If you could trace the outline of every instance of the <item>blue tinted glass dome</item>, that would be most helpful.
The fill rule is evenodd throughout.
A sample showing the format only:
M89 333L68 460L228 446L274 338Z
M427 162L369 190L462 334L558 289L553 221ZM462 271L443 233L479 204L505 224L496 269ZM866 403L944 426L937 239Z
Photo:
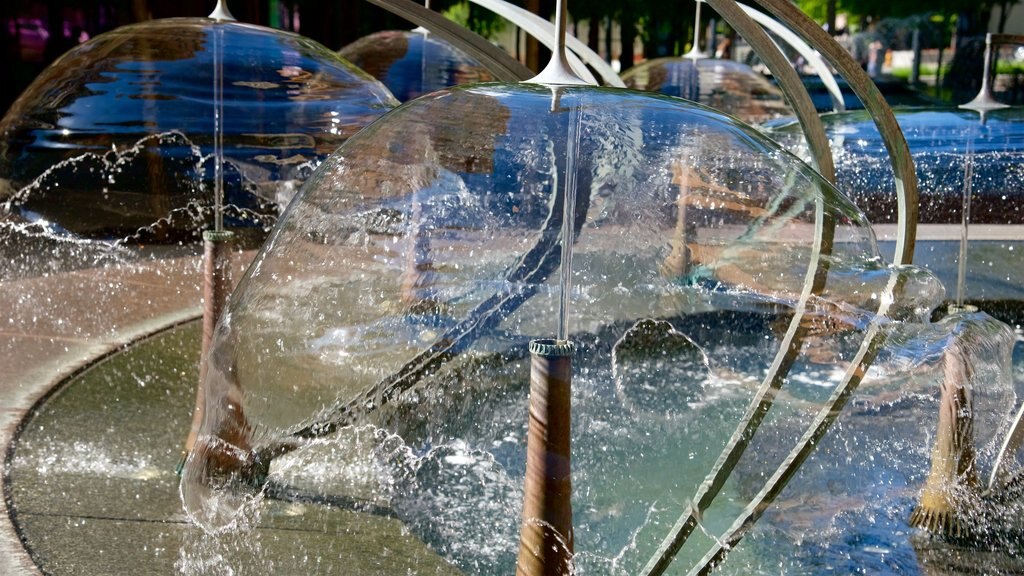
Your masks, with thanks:
M910 107L895 109L895 116L907 141L918 175L920 192L919 221L925 224L959 223L962 215L964 190L969 186L972 196L970 221L979 224L1024 224L1024 205L1021 201L1024 190L1024 106L980 112L960 108ZM822 114L822 121L833 148L838 185L863 209L874 224L896 222L896 210L893 179L887 151L872 118L864 111ZM772 128L771 135L798 150L802 139L799 124L790 122Z
M627 87L680 97L704 104L732 115L746 122L757 124L781 116L790 116L794 113L786 103L780 89L747 65L730 60L701 58L667 57L650 60L629 69L621 76Z
M1024 231L1024 107L1019 106L984 112L950 107L907 107L894 110L913 159L919 183L918 232L914 262L933 271L947 287L951 298L964 299L1014 326L1024 324ZM863 111L824 114L821 118L833 150L838 186L866 212L881 240L892 241L897 214L892 173L888 153L871 118ZM791 123L775 127L768 133L797 152L805 150L799 125Z
M48 67L18 99L0 123L0 171L5 217L42 224L58 233L95 238L147 241L192 239L208 223L213 194L214 76L216 45L223 45L223 132L227 218L229 227L269 227L277 212L321 160L362 127L398 103L383 86L324 47L300 36L257 26L199 18L153 20L116 29L78 46Z
M375 33L355 41L339 51L341 56L367 72L380 81L400 100L404 102L433 91L456 85L494 81L495 77L477 61L445 41L431 35L422 28L411 31L384 31Z

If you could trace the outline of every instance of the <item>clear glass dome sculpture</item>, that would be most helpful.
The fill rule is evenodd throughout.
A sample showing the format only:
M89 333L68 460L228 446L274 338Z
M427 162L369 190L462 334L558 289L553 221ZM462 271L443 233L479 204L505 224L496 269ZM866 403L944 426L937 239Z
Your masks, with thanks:
M893 271L879 260L870 226L852 203L807 166L747 125L706 107L656 94L611 89L520 84L450 88L401 106L353 137L306 182L242 281L218 327L207 365L205 421L182 476L182 497L191 518L208 529L243 528L259 516L356 536L338 541L347 569L357 572L386 557L394 573L444 566L438 573L505 574L514 572L525 465L529 340L555 337L562 312L576 348L572 394L572 473L577 568L580 573L636 574L673 523L740 418L793 320L804 338L777 401L716 514L704 517L714 532L739 511L836 387L884 303L892 317L923 323L885 322L902 346L879 354L873 379L855 395L858 409L822 458L828 463L801 477L802 489L839 494L848 491L884 507L893 503L868 493L864 474L886 473L910 486L921 481L930 458L921 422L932 423L937 409L934 383L945 343L978 330L969 319L928 326L923 321L944 294L933 276L916 269ZM844 512L838 498L773 532L750 553L739 550L741 574L807 559L796 540L828 538L830 521ZM990 442L1012 387L994 375L974 392L979 443ZM328 520L325 507L281 508L266 503L276 498L346 509L345 518ZM874 415L896 399L901 417L881 428ZM850 473L844 466L868 459L886 468ZM885 437L923 438L892 448L876 439L883 428ZM978 379L991 377L997 362L979 362ZM571 238L571 266L563 249L563 238ZM885 288L898 271L899 293ZM875 507L866 508L868 518L885 516Z
M895 108L894 113L906 139L914 161L920 185L919 222L926 224L959 223L962 215L964 190L972 191L970 222L981 224L1024 224L1024 205L1020 201L1024 194L1024 106L987 111L983 115L976 111L958 108ZM897 213L888 153L870 116L864 111L822 114L822 121L833 148L838 184L866 213L873 224L895 222ZM803 140L798 123L790 122L772 127L771 135L784 143L798 147Z
M1019 230L1024 221L1024 109L1020 106L983 112L958 108L898 108L893 111L908 143L918 177L920 198L918 205L920 227L914 263L931 269L950 290L950 298L965 299L1014 326L1024 324L1024 234ZM821 118L833 150L838 186L863 208L873 224L892 224L898 219L892 174L886 149L871 118L864 111L825 114ZM799 152L804 145L799 126L792 123L773 127L769 134Z
M730 60L720 59L677 57L668 57L650 60L629 69L621 77L628 88L651 91L692 100L732 115L746 122L756 124L782 116L790 116L794 113L786 103L780 89L747 65Z
M252 25L201 18L176 18L150 21L118 28L78 46L48 67L18 99L0 123L0 194L6 218L38 223L58 233L91 238L116 239L128 237L147 242L192 239L208 224L213 199L215 114L214 77L216 54L222 54L224 177L228 227L269 226L279 209L321 160L362 127L398 103L382 85L316 42L293 34Z
M411 31L382 31L361 38L339 50L340 55L382 82L401 101L407 101L427 93L451 86L493 81L495 77L477 61L448 43L431 35L422 28Z

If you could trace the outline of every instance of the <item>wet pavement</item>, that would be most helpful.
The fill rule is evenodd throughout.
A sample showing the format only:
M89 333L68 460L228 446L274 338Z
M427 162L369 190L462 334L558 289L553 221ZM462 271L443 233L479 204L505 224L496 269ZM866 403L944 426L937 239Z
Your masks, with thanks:
M199 318L201 314L200 258L196 257L153 259L0 281L0 307L6 320L0 331L0 440L5 448L4 500L0 507L0 573L12 576L40 573L23 546L9 515L11 487L7 485L13 441L27 413L53 390L55 385L98 360L114 353L129 343L173 325ZM251 253L234 254L237 271L252 257ZM49 518L54 522L66 522L58 515Z

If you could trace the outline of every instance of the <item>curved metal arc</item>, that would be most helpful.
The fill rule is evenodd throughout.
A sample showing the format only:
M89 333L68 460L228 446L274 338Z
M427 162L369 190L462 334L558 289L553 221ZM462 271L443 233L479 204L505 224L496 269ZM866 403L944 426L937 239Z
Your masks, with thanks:
M742 538L773 502L797 472L838 417L887 339L886 333L882 330L883 318L888 311L892 297L883 297L875 318L867 329L867 334L842 381L819 412L804 434L779 467L722 537L718 539L696 567L690 571L690 575L705 575L710 573ZM897 293L902 288L903 278L895 269L891 275L884 293L890 295Z
M795 112L807 138L813 159L819 172L830 182L835 182L834 164L830 146L818 113L804 85L790 63L763 29L732 0L708 0L708 4L740 34L751 46L757 54L768 66L777 79L779 84Z
M513 5L503 0L469 0L472 2L491 11L508 20L549 48L555 48L555 29L552 23L528 11ZM565 39L567 48L573 53L568 56L576 59L576 63L585 64L584 69L588 66L596 71L601 80L605 85L624 88L625 84L611 66L585 44L573 36L567 34ZM591 73L588 81L595 82L594 77Z
M478 61L499 80L507 82L518 82L534 76L534 72L482 37L411 0L366 0L369 2L428 30L433 34L447 41Z
M799 354L809 329L802 322L810 301L824 290L829 267L827 258L821 256L831 254L834 237L835 223L824 211L824 197L817 199L814 245L803 290L794 309L794 315L780 344L780 348L766 376L748 407L737 429L730 438L715 464L695 494L691 508L681 515L642 572L642 576L659 576L667 570L697 525L702 511L709 508L736 466L772 405L776 392L780 389Z
M770 16L748 5L740 4L740 8L759 24L784 41L801 55L815 71L828 92L833 104L834 111L843 113L846 109L842 93L831 71L819 53L815 50L800 37L794 33L781 23Z
M993 490L1003 487L1011 476L1008 469L1008 463L1012 461L1014 455L1024 442L1024 404L1018 411L1011 424L1008 432L1002 443L993 465L992 471L987 486L988 490Z
M918 197L917 178L909 148L892 111L877 87L847 51L836 43L829 35L788 0L755 0L759 5L816 48L847 82L871 115L888 150L895 175L899 224L894 265L911 264L913 257L918 216Z
M680 516L642 572L643 576L658 576L665 572L696 527L700 511L710 507L741 458L772 404L775 395L798 357L808 330L802 323L809 301L823 291L828 273L828 257L831 253L835 230L835 220L825 213L824 194L820 193L816 203L815 236L804 285L785 336L769 370L739 425L694 497L694 506ZM806 89L793 68L774 42L757 23L732 0L708 0L709 4L748 42L776 75L780 85L792 104L803 127L820 172L831 181L835 180L831 150L819 117Z
M557 54L558 33L554 24L531 13L501 0L469 0L511 21L528 34L536 39L551 50L553 54ZM566 52L565 56L573 71L588 83L597 84L597 80L583 62L575 53L575 49ZM565 39L568 47L572 48L570 41L571 36L566 35Z
M917 219L917 200L916 177L908 148L892 112L878 91L851 57L819 28L795 8L773 0L756 0L791 27L804 33L814 42L818 42L826 57L846 78L872 115L892 156L900 205L900 235L897 241L896 264L909 263L912 258ZM745 534L784 488L837 418L881 348L886 337L881 324L894 298L883 298L858 352L839 385L795 447L728 531L716 543L691 574L708 574ZM886 288L886 294L894 294L902 288L902 280L898 270L893 270Z
M643 572L644 576L655 576L664 573L698 523L700 511L707 508L721 489L745 450L772 403L772 399L799 353L806 331L800 324L808 299L822 290L827 272L827 261L820 259L822 251L814 251L812 264L796 312L774 362L740 425L695 497L696 505L678 520ZM882 346L885 336L881 329L881 319L888 310L890 299L883 299L875 318L868 330L856 357L830 400L783 463L755 499L741 515L726 534L695 569L694 573L703 574L709 572L741 538L785 486L833 423ZM909 166L914 205L916 210L916 177L906 144L891 111L878 94L883 112L888 114L898 140L906 151L904 157L894 159L900 201L907 202L906 191L899 187L900 165ZM902 242L898 242L897 258L905 257L908 263L912 254L916 213L901 208L901 221L906 227L908 211L913 215L908 232L901 231ZM820 204L817 223L825 227L816 229L816 243L826 242L830 251L835 222L824 222ZM708 0L727 21L734 12L741 12L733 0ZM760 39L753 41L746 36L745 22L730 23L757 50L762 48ZM900 285L899 272L893 271L886 292L892 294ZM781 56L773 45L766 55L759 54L771 68L776 56ZM827 52L839 47L827 34L823 49ZM802 95L809 98L801 82ZM903 252L909 244L910 255ZM815 246L825 248L823 243Z

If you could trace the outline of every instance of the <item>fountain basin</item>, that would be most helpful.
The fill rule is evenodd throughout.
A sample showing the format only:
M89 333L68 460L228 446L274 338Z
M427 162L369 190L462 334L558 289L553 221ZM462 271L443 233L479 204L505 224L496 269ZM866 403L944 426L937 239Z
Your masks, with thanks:
M4 573L72 575L116 572L129 564L146 573L205 574L231 566L239 572L331 573L343 565L350 574L460 573L411 532L385 502L373 504L322 491L316 500L309 491L266 492L258 514L246 528L211 536L187 520L181 508L174 468L191 413L192 384L197 376L199 322L177 321L139 336L122 351L97 358L51 388L21 422L14 443L8 449L5 485L14 527L25 548L15 540L16 552L30 555L32 563ZM812 461L814 471L795 483L793 493L768 515L722 572L729 574L761 573L784 565L787 575L866 570L881 574L968 573L981 564L990 573L1012 573L1022 568L1017 548L984 551L923 537L903 524L914 499L914 485L927 466L923 443L909 440L892 447L892 426L914 413L928 425L930 410L911 407L911 399L863 394L842 426L822 445L822 457ZM621 494L609 496L606 525L614 525L617 503L629 503L631 486L623 485ZM1014 366L1017 390L1024 390L1024 343L1017 343ZM592 559L589 573L610 574L628 573ZM896 450L918 455L909 468L892 458ZM326 443L315 458L339 458ZM866 388L895 388L880 381L864 383ZM458 452L445 456L454 462Z
M567 333L579 351L573 385L575 562L581 572L635 575L676 520L758 390L776 380L764 366L788 363L774 406L734 479L723 485L720 500L699 514L708 533L724 531L814 417L851 377L867 373L847 434L826 449L830 473L794 481L794 497L823 498L804 515L796 538L755 537L729 557L741 574L806 558L796 544L826 533L850 502L867 519L885 505L890 523L873 536L889 536L904 560L914 555L896 518L899 510L910 507L928 466L928 444L912 442L936 411L939 351L988 332L993 343L972 347L979 451L988 455L1012 395L1003 367L1013 341L1007 328L983 315L931 325L927 320L944 290L927 271L888 268L878 257L868 223L845 197L753 129L708 108L652 94L578 87L480 85L441 91L406 104L349 140L305 186L249 271L217 332L206 381L208 415L183 473L182 499L190 516L209 531L232 531L262 510L263 496L286 490L326 501L388 507L421 540L464 573L491 574L512 571L523 496L526 344L554 333L566 295L571 303ZM889 474L878 490L902 487L883 499L863 477L845 473L844 463L861 458L851 439L877 428L871 416L893 406L901 417L892 436L908 438L898 445L873 444L871 458L894 463L890 468L865 467L864 475ZM863 347L882 333L889 344L869 369ZM679 564L695 562L711 540L699 533ZM778 519L779 533L789 533L789 518ZM572 238L568 265L563 238Z

